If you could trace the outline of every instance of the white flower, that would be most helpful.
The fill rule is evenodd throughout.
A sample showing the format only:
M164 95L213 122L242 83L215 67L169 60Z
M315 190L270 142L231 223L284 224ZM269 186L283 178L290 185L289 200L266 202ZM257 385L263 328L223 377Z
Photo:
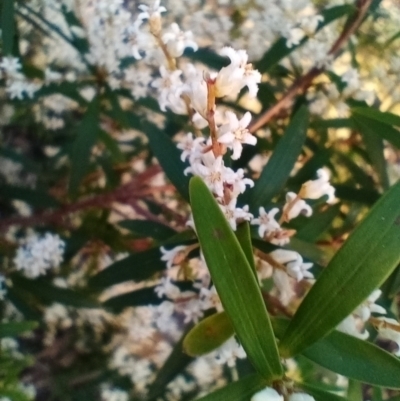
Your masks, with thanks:
M261 75L258 71L253 69L251 64L247 64L248 58L246 51L242 50L237 51L230 47L224 47L220 52L221 55L229 57L231 61L230 65L224 67L220 70L216 79L216 97L232 96L236 96L243 87L247 86L249 90L249 94L252 98L256 96L258 89L258 85L261 81Z
M253 395L250 401L284 401L284 397L278 393L275 389L268 387L266 387L266 388L260 391Z
M253 180L244 177L244 170L240 168L235 172L228 177L227 177L226 181L230 186L231 184L231 191L232 197L237 198L238 195L246 191L246 186L247 184L250 188L251 187L255 186Z
M275 219L275 215L279 212L279 208L274 208L267 213L263 207L259 207L259 217L251 221L251 225L259 225L258 234L262 239L267 234L281 229L280 225Z
M175 58L181 56L186 48L189 47L196 51L198 47L197 43L193 39L193 35L191 31L181 31L178 24L172 23L170 27L170 31L164 34L162 38L163 41L166 45L170 55Z
M197 170L200 174L207 185L211 191L215 193L219 197L223 197L224 193L224 168L222 156L218 156L212 163L206 166L201 164L197 165Z
M160 6L160 0L156 0L152 6L143 5L143 4L138 6L138 8L142 11L138 16L138 20L150 19L155 17L160 18L162 13L167 11L165 7L164 6Z
M380 317L376 319L381 322L377 324L377 328L380 337L390 340L396 343L398 347L398 349L395 353L396 356L400 356L400 324L394 319L389 318L385 317Z
M303 259L300 254L294 251L282 249L278 249L269 253L277 262L286 266L286 272L292 277L299 281L305 278L314 278L313 274L308 271L313 265L312 263L303 263Z
M323 169L318 169L317 172L318 179L314 180L310 180L303 184L300 191L299 195L303 198L310 199L318 199L326 195L328 196L327 203L332 203L335 199L334 195L335 191L334 187L330 185L329 180L330 177L328 172Z
M380 296L382 292L382 291L378 289L373 291L366 301L365 301L352 313L359 317L364 322L368 321L372 313L386 314L386 310L382 306L375 304L375 302Z
M202 77L198 77L193 79L189 80L185 86L183 93L187 95L190 99L191 107L198 113L207 121L207 100L208 92L206 83Z
M4 70L8 76L9 75L13 76L17 74L18 74L22 67L19 59L14 57L3 57L3 58L0 64L0 68Z
M175 93L178 89L183 90L182 82L180 78L182 71L180 70L171 71L167 70L163 65L159 69L161 77L156 79L152 82L151 86L158 89L158 99L161 111L166 111L167 106L171 107L171 99L180 104L175 106L182 108L182 102L185 108L184 102L179 95L171 97L170 95Z
M342 321L336 328L337 330L358 338L365 340L369 337L369 333L366 329L365 331L362 325L361 325L359 319L358 322L355 316L351 314Z
M162 298L163 296L167 297L172 300L177 298L180 296L181 292L179 288L170 281L172 280L168 277L169 278L162 277L161 282L154 290L159 298Z
M167 268L171 268L175 265L179 265L186 257L186 252L185 254L186 246L181 245L183 246L177 246L170 250L165 249L162 245L160 248L161 253L162 251L162 255L161 260L167 262Z
M47 270L58 267L62 263L65 244L58 235L54 235L47 233L42 238L35 235L27 239L25 244L19 247L14 260L17 270L22 270L25 276L29 278L35 278L46 273Z
M184 161L188 158L192 161L192 160L201 158L202 150L204 148L204 144L205 138L203 137L193 138L193 133L187 133L184 140L178 143L177 147L183 151L181 155L181 160Z
M224 212L225 216L230 224L231 228L235 231L237 227L237 221L249 221L254 216L248 212L248 207L247 205L242 208L236 208L237 199L233 198L228 205L219 205L222 211Z
M315 401L315 399L311 396L305 393L293 393L295 394L291 394L289 398L289 401Z
M232 337L227 341L219 348L214 352L215 357L218 364L226 364L230 367L234 367L237 358L242 359L246 358L246 354L242 346L238 344L234 337Z
M219 129L219 135L218 142L225 144L229 148L233 150L232 159L236 160L240 157L243 149L243 144L255 145L257 141L257 138L251 134L247 128L251 120L251 112L246 112L242 119L238 120L236 114L230 111L226 111L226 116L229 122L223 125Z
M286 222L297 217L301 214L307 216L305 217L310 217L312 214L312 208L303 200L299 198L293 203L297 196L294 192L288 192L286 196L286 202L283 208L283 213L286 218Z

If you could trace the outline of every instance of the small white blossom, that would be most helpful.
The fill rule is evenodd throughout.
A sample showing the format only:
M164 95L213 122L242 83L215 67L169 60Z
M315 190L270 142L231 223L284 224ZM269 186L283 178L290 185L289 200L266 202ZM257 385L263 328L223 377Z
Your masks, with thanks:
M161 282L154 290L159 298L166 297L173 300L179 297L181 293L180 288L175 285L172 283L170 278L168 277L162 277Z
M372 313L386 314L386 310L382 306L375 304L375 301L379 298L382 293L382 291L378 289L373 291L366 301L363 302L353 313L357 316L364 322L368 321Z
M48 233L41 237L34 235L27 239L25 244L19 247L14 260L17 270L22 270L25 276L29 278L35 278L46 273L49 269L58 267L62 263L65 244L58 235L54 235Z
M228 205L219 205L225 216L230 224L231 228L235 231L237 227L237 223L241 221L250 221L254 215L248 212L248 207L247 205L242 208L237 208L236 205L237 199L233 198Z
M222 125L219 129L219 135L218 142L225 144L229 148L233 150L232 159L237 160L241 155L243 147L243 144L247 144L254 145L257 143L257 138L248 131L247 127L251 120L251 112L246 112L240 121L239 121L235 113L228 111L227 110L226 115L228 119L228 124Z
M317 172L318 179L314 180L310 180L303 184L300 191L299 195L303 198L310 199L318 199L326 195L328 196L327 203L332 203L335 199L334 195L335 191L334 187L330 185L329 180L330 176L328 172L323 169L318 169Z
M266 387L266 388L260 391L253 395L250 401L284 401L284 397L281 395L274 389L270 387Z
M138 15L138 19L144 20L145 19L150 19L155 17L160 18L161 14L162 13L167 11L165 7L164 6L160 6L160 0L155 0L155 1L153 5L154 6L140 5L138 7L142 12Z
M218 364L226 364L230 367L234 367L237 359L242 359L246 358L246 354L242 346L238 344L239 343L232 337L214 352L215 357Z
M193 39L193 35L191 31L181 31L178 24L172 23L170 27L170 31L164 34L162 38L163 41L166 45L170 55L175 58L183 55L185 48L191 47L195 52L198 48L197 43Z
M182 245L183 246L177 246L170 250L164 249L166 248L162 246L161 245L160 250L162 254L161 260L166 262L167 264L167 268L169 269L173 267L175 265L179 265L186 258L186 254L185 251L187 247Z
M204 146L205 138L201 137L193 138L193 133L187 133L184 140L178 143L177 147L183 151L181 155L181 160L184 161L187 159L192 162L196 159L200 160Z
M295 394L291 394L289 398L289 401L315 401L315 399L311 396L305 393L293 393Z
M286 202L283 208L283 213L287 221L289 221L299 216L300 214L309 217L312 215L312 208L303 200L299 198L295 201L297 195L292 192L288 192L286 196Z
M275 219L275 215L279 212L279 208L274 208L267 213L263 207L259 207L259 217L252 220L251 223L253 225L259 225L258 233L261 238L264 238L265 235L275 231L281 229L280 225Z
M13 76L19 73L22 67L19 59L14 57L3 57L3 58L0 64L0 68L4 70L4 72L8 75Z
M305 278L314 278L313 274L308 270L314 265L311 263L303 263L303 259L300 254L294 251L282 249L278 249L271 252L270 256L279 263L286 266L286 272L292 277L299 281Z
M351 314L342 321L336 328L337 330L358 338L365 340L369 337L369 333L366 329L365 331L364 328L359 319L358 321L355 316Z

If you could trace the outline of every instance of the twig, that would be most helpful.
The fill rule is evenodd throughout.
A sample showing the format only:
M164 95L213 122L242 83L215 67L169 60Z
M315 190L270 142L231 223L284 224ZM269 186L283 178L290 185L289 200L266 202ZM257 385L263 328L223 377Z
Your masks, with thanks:
M249 130L252 133L268 123L273 119L292 106L294 98L299 94L303 93L308 89L314 79L324 71L325 67L313 67L310 71L295 81L282 98L273 106L267 110L254 122L250 125ZM327 55L331 56L334 60L338 55L340 50L350 37L357 29L363 20L373 0L359 0L357 3L357 10L354 15L345 26L342 32L331 48Z

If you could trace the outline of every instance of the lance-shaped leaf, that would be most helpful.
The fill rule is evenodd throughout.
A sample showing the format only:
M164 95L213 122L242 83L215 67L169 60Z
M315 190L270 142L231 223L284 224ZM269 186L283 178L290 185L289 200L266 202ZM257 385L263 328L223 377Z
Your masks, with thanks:
M197 400L198 401L249 401L252 395L259 391L267 386L263 379L256 375L251 375L239 380L224 387L208 395Z
M14 7L14 0L3 0L2 4L1 15L1 28L3 47L3 54L7 56L11 55L13 51L14 39L15 30Z
M382 284L395 268L400 261L400 182L389 190L376 204L365 219L356 229L324 270L301 304L290 324L280 344L281 352L285 357L301 352L334 329L341 321L355 310L372 292Z
M121 226L139 235L146 237L150 237L159 240L165 240L173 236L176 232L175 230L163 224L157 222L144 220L125 220L118 223Z
M245 254L251 268L257 280L258 280L255 263L251 238L250 226L248 222L242 222L238 227L235 234L239 242L242 249Z
M348 399L340 396L336 394L328 392L307 383L297 383L297 386L301 388L307 393L311 395L317 401L347 401Z
M389 112L383 112L379 110L375 109L371 107L359 107L355 108L352 108L351 113L361 115L370 119L373 119L389 125L400 126L400 116Z
M220 312L207 317L197 324L186 336L183 343L183 348L185 353L191 356L200 356L211 352L219 347L231 337L235 333L230 319L226 312Z
M284 135L279 142L267 164L263 170L259 178L255 183L254 187L246 194L245 198L248 202L252 210L256 210L261 206L266 204L282 190L299 155L305 140L307 130L309 113L307 107L303 106L295 114L286 130Z
M143 126L143 131L148 138L150 147L155 156L158 160L169 180L174 184L180 194L188 201L188 187L189 179L183 172L186 166L180 159L181 151L177 148L175 143L162 131L152 124L147 122L142 124Z
M388 388L398 389L400 385L400 360L391 354L379 347L371 343L335 330L302 352L302 355L313 362L323 367L348 378L372 385ZM289 324L288 320L280 318L274 318L272 322L275 334L278 338L282 337Z
M34 321L24 321L20 322L14 322L0 323L0 338L9 337L14 337L25 332L31 331L37 327L38 327L38 323Z
M198 177L193 177L190 182L190 196L195 226L204 256L212 278L225 310L230 317L236 333L250 360L258 372L267 380L273 380L282 376L282 368L275 340L268 314L265 307L258 283L243 251L235 235L216 201L204 182Z

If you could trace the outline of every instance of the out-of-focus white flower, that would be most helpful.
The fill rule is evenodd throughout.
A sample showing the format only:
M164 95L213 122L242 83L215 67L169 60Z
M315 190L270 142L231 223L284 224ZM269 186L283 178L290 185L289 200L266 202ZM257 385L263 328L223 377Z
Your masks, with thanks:
M13 76L19 73L22 67L19 58L4 56L0 64L0 68L9 76Z
M243 50L235 50L231 47L224 47L220 52L221 55L229 57L231 64L225 67L220 70L216 79L216 97L232 96L236 96L243 87L247 86L249 90L249 94L251 97L255 97L258 91L258 85L261 81L261 75L257 70L253 70L252 65L247 63L248 59L247 51Z
M297 217L301 214L309 218L312 214L312 208L303 200L299 198L294 203L294 201L298 196L292 192L288 192L286 196L286 202L283 208L283 213L286 218L286 222Z
M370 295L367 300L362 303L353 313L354 314L359 317L364 322L368 321L372 313L387 314L386 310L382 306L375 304L375 302L380 296L382 292L381 290L377 289L376 288Z
M170 278L168 277L162 277L160 285L156 286L154 290L159 298L161 298L165 296L170 299L173 300L179 297L181 293L180 288L175 285L172 283Z
M263 207L259 207L259 217L252 220L251 223L253 225L259 225L258 232L259 236L262 238L270 233L281 229L280 225L275 219L275 215L279 212L279 208L274 208L267 213Z
M363 325L361 325L359 320L358 322L355 316L351 314L342 321L336 328L337 330L358 338L366 340L369 336L369 332L366 330L364 330Z
M182 87L182 82L180 78L182 71L180 70L171 71L167 70L163 65L159 69L161 77L156 79L152 82L151 86L158 89L158 100L162 111L166 111L166 107L169 106L170 94L174 92L179 88ZM182 99L178 98L178 101L182 102Z
M274 389L270 387L266 387L266 388L258 392L252 396L251 401L284 401L284 397L281 395Z
M184 161L189 158L189 160L193 160L195 158L200 158L204 143L205 139L204 137L200 137L194 138L192 133L187 133L184 140L178 143L177 147L183 151L181 155L181 160Z
M164 249L166 248L162 246L161 245L160 250L162 254L161 260L166 262L167 264L167 268L172 268L172 266L177 265L178 265L183 262L183 261L186 257L186 255L185 251L187 247L182 245L181 246L177 246L170 250Z
M323 169L319 169L317 172L318 179L314 180L310 180L303 184L300 191L299 196L306 199L318 199L326 195L328 196L327 203L332 203L335 199L334 195L335 191L334 187L330 185L329 181L330 177L329 173Z
M305 278L314 278L313 274L309 270L313 265L313 263L303 263L303 259L300 254L294 251L283 249L278 249L271 252L270 256L279 263L286 266L286 270L289 275L299 281Z
M63 255L65 246L65 242L61 240L59 236L46 233L45 236L41 237L34 235L27 239L25 243L18 248L14 261L17 269L22 271L26 277L35 278L46 273L48 269L59 267L63 260Z
M128 393L124 391L117 388L113 388L109 386L103 386L101 390L101 400L104 401L128 401L129 397Z
M234 197L228 205L219 205L225 216L230 224L231 228L235 231L236 230L238 221L250 221L253 216L252 214L248 212L248 207L247 205L242 208L237 208L236 205L237 199Z
M165 7L160 5L160 0L155 0L154 4L151 6L143 5L143 4L138 6L138 7L142 12L138 15L138 19L144 20L145 19L150 19L156 17L160 18L161 14L162 13L168 11Z
M390 340L396 343L399 349L393 353L397 356L400 356L400 324L395 319L384 317L380 317L376 319L380 321L376 326L380 337L386 339Z
M315 399L311 396L309 394L303 393L294 393L290 395L289 400L290 401L315 401Z
M181 56L186 48L191 47L195 52L198 48L197 43L193 39L193 35L191 31L182 32L177 23L172 23L169 32L165 33L162 38L163 41L166 45L170 55L175 58Z
M236 340L232 337L221 346L221 347L214 351L214 353L217 363L222 364L226 364L230 367L234 367L237 358L242 359L246 358L246 354L242 346L238 344Z
M236 114L230 111L226 111L226 116L229 122L223 125L219 129L219 135L218 142L225 144L229 148L233 150L232 159L237 160L241 155L243 147L243 144L247 144L254 145L257 143L257 138L249 132L247 128L251 120L251 112L246 112L242 119L238 120Z
M197 167L197 171L198 171L209 188L213 192L219 197L223 197L224 191L224 168L222 156L218 156L212 163L206 166L206 165L199 164Z

